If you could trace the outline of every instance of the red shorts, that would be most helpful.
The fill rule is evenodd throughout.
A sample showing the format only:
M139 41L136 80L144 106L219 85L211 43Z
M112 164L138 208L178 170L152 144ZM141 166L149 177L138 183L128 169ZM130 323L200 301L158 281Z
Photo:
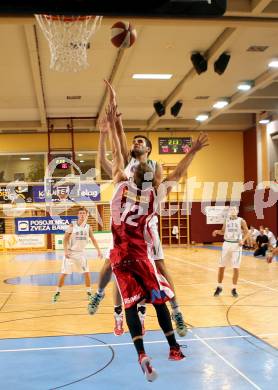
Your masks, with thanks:
M154 262L148 259L132 260L124 260L113 262L113 251L112 249L110 258L113 272L115 276L125 307L128 308L133 306L144 299L147 303L158 304L164 303L175 296L168 282L162 275L157 272Z

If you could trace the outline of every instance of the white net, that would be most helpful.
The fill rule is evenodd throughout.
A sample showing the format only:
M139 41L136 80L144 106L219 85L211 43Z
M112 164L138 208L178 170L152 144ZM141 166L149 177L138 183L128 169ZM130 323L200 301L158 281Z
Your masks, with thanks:
M54 15L56 16L36 14L35 17L49 44L51 56L50 68L57 71L66 72L77 72L86 68L89 66L87 58L87 51L90 39L94 35L101 25L102 16L78 16L72 17L60 15Z

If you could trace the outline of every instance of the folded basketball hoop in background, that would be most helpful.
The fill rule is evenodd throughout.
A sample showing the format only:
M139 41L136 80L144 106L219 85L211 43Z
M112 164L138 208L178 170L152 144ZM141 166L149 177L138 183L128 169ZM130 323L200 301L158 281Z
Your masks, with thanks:
M89 66L87 58L87 51L90 39L94 35L101 25L102 16L71 16L55 15L36 14L35 17L49 44L51 56L50 68L57 71L66 72L77 72L86 68Z

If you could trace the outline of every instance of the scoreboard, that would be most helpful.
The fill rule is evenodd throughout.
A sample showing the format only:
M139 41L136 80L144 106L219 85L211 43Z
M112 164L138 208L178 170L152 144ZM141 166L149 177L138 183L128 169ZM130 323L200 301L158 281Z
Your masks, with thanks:
M190 137L163 137L159 138L159 154L187 154L190 149L192 145L192 138Z

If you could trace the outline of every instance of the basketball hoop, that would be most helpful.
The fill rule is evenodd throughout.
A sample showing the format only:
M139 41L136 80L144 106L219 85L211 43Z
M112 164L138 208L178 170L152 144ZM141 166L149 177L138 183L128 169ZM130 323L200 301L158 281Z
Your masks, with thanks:
M57 71L64 72L77 72L86 68L89 66L87 59L87 51L90 39L96 32L99 28L102 20L102 16L74 16L54 15L36 14L35 17L43 33L49 44L51 56L50 68Z

